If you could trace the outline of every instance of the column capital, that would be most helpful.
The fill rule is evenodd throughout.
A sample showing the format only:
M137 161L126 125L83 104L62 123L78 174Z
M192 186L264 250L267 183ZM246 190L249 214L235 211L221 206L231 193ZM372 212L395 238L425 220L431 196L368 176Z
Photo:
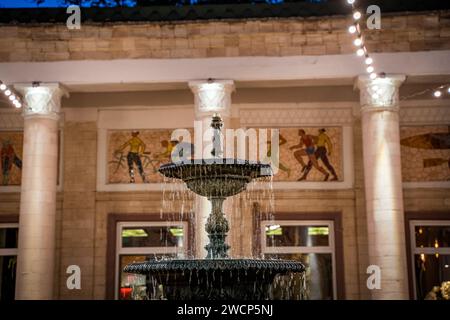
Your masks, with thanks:
M60 83L25 83L23 84L18 84L14 86L24 97L23 115L25 118L30 117L45 117L58 120L61 107L61 98L64 96L69 96L68 92Z
M215 113L219 113L224 116L231 116L231 95L235 89L234 81L230 80L206 80L204 81L190 81L189 86L194 94L195 100L195 111L196 115L206 115Z
M361 111L398 111L399 105L399 88L406 79L406 75L387 75L387 76L378 78L373 80L368 76L359 76L354 86L360 89L360 95Z

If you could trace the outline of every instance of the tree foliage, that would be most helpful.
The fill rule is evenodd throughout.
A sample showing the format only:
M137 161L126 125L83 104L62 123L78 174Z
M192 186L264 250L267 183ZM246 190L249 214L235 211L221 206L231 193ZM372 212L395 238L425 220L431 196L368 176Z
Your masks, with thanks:
M223 4L266 3L276 4L286 2L316 2L321 0L59 0L61 6L77 5L83 7L108 7L141 6L176 6L191 5L214 4ZM38 5L45 3L45 0L33 0Z

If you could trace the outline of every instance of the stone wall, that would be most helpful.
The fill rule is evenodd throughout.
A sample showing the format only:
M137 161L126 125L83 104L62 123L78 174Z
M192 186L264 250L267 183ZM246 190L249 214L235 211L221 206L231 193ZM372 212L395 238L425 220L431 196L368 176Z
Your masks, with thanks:
M63 151L64 159L71 159L63 162L63 199L62 222L59 230L61 244L59 250L59 269L60 274L59 283L59 298L64 299L72 298L81 299L91 299L93 295L93 280L95 217L96 166L96 150L97 146L96 139L96 123L86 122L87 123L66 122L64 128L64 147ZM66 284L67 275L66 270L69 265L79 265L82 271L81 290L68 290Z
M366 216L365 188L364 181L363 149L362 136L361 119L355 119L353 128L354 158L354 175L355 179L354 183L355 201L355 244L357 252L357 257L355 257L358 267L358 283L359 299L370 299L370 294L364 281L367 277L366 269L369 264L368 247L367 221Z
M353 40L346 30L351 23L351 17L334 16L325 18L297 18L249 20L231 20L202 22L162 23L128 23L102 24L82 23L82 30L68 30L65 25L51 24L4 25L0 27L0 62L27 61L97 60L153 58L159 59L254 56L284 56L349 54L354 52ZM437 12L388 14L382 16L382 29L366 32L366 42L370 52L408 52L450 49L450 11Z

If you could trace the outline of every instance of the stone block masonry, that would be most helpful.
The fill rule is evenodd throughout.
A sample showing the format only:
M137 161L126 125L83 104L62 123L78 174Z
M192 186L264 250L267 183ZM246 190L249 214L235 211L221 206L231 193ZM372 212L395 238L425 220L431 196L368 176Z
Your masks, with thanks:
M0 25L0 62L86 60L139 59L164 59L255 56L286 56L350 54L354 52L351 36L347 33L347 28L351 22L351 17L334 16L325 18L302 18L231 20L201 22L197 21L149 23L105 23L101 24L83 23L81 30L68 30L64 24L34 24ZM391 52L443 50L450 50L450 11L441 12L405 13L382 15L382 29L366 31L366 42L371 52Z

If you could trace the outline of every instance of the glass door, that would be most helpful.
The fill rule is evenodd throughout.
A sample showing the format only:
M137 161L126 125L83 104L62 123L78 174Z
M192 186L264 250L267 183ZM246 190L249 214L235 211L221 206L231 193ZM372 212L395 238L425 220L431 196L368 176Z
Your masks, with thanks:
M414 273L414 292L415 298L421 300L425 299L429 300L442 299L450 299L450 221L413 221L410 221L411 249L412 255L411 257L412 269ZM448 287L448 292L442 289L446 286Z
M118 223L117 230L117 248L116 246L117 275L116 298L123 300L131 300L150 299L149 292L154 299L158 297L158 292L159 288L148 288L145 275L128 274L122 271L126 265L136 262L141 262L158 259L169 258L184 258L187 247L187 222L124 222Z
M296 260L302 262L306 268L306 293L307 299L314 300L327 300L336 299L337 292L336 287L335 247L334 242L334 225L333 221L310 221L306 220L296 221L283 221L264 221L261 226L262 239L261 243L262 251L264 258L269 258L292 260Z
M3 301L14 300L15 296L16 266L17 262L18 232L18 224L0 224L0 300Z

